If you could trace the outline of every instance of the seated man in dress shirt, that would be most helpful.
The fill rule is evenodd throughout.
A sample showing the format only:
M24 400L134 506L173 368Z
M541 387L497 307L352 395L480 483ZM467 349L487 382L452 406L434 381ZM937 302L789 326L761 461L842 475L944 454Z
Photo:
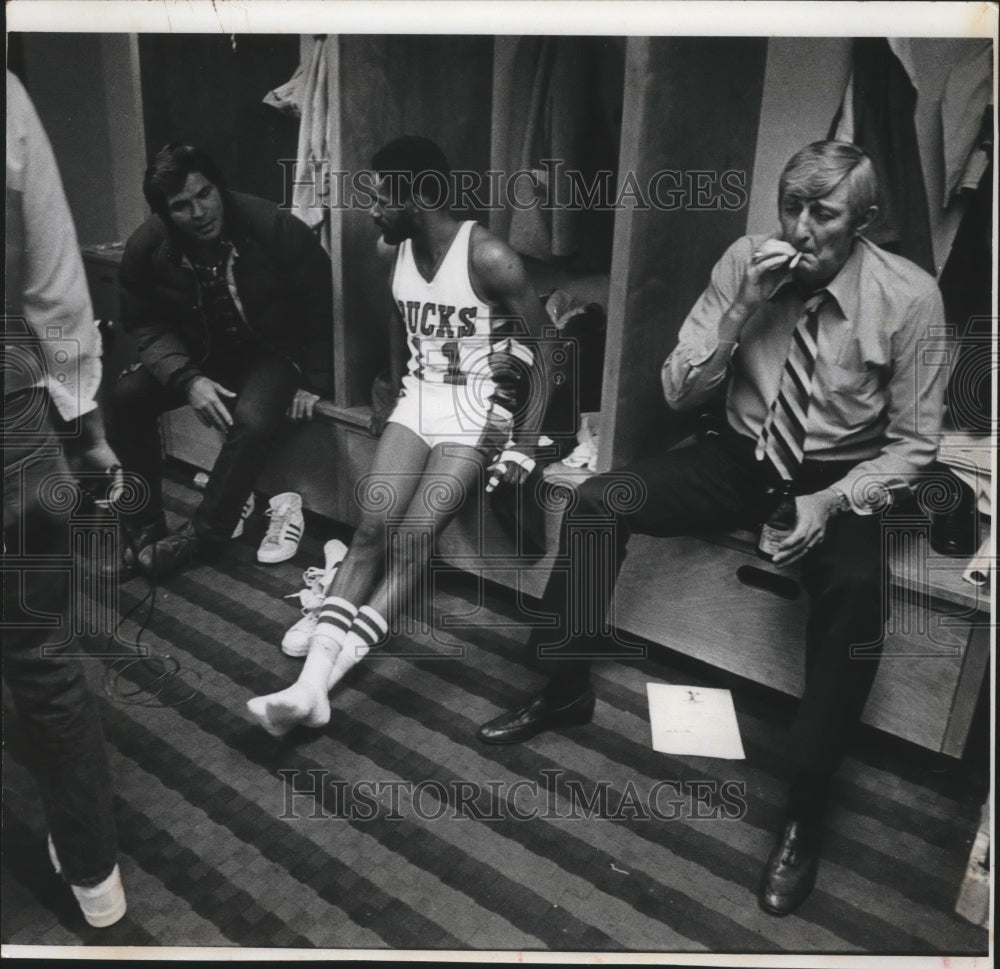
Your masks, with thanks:
M789 914L806 898L816 879L822 818L832 778L868 696L876 672L883 629L883 588L889 577L881 551L881 514L890 495L906 487L935 459L946 376L945 365L926 362L920 348L944 319L935 279L908 261L879 249L861 235L876 213L877 185L871 160L852 144L825 140L804 147L786 165L778 186L780 233L773 237L743 237L731 245L714 268L708 285L682 326L677 347L662 366L662 384L667 403L676 410L702 406L716 395L724 395L728 422L719 435L687 447L656 453L624 469L645 487L641 507L622 507L616 471L587 479L564 523L562 553L582 545L566 541L569 529L598 521L614 529L615 556L598 569L584 551L571 553L568 572L552 574L543 602L562 624L537 634L532 642L550 683L526 705L483 726L478 735L486 743L516 743L550 728L589 722L595 706L586 653L595 651L595 637L571 636L568 602L603 603L623 561L630 532L673 535L746 526L766 520L784 480L792 483L798 520L773 559L779 566L801 561L803 583L811 598L805 637L805 691L785 747L791 784L784 824L762 875L758 901L771 914Z

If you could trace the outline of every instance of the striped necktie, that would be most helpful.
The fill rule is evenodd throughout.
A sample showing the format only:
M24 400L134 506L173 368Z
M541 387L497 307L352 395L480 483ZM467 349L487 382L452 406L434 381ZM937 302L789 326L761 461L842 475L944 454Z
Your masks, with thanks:
M818 313L830 295L825 290L814 294L805 301L803 315L794 329L777 396L771 406L758 439L755 455L758 461L766 456L784 480L793 481L802 461L813 375L817 351Z

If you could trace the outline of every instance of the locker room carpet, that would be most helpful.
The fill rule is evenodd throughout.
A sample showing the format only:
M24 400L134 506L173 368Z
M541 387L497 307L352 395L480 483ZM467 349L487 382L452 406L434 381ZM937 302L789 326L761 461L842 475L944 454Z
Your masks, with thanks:
M650 750L645 685L648 680L730 686L707 671L670 655L597 666L597 714L589 726L541 735L525 745L494 749L476 742L475 729L539 683L518 660L525 631L512 627L513 597L456 575L441 577L435 604L438 628L451 616L473 613L473 628L397 637L387 654L352 671L335 693L331 724L277 741L249 722L245 701L291 682L300 666L275 645L298 614L286 594L299 590L302 569L320 562L322 543L336 531L313 520L295 560L261 567L253 556L265 523L258 517L223 559L191 568L162 584L143 640L154 657L175 657L178 674L159 678L160 666L92 656L84 661L100 699L113 771L128 915L112 929L90 930L46 860L44 825L13 715L6 717L2 940L9 945L207 946L402 950L427 949L633 952L986 953L988 934L952 912L987 784L984 760L953 762L863 729L836 787L828 841L815 891L798 913L781 920L759 911L753 891L780 815L783 792L776 756L792 705L767 691L740 687L735 698L747 761L670 757ZM176 476L167 486L172 521L190 512L197 495ZM123 611L145 593L135 578L119 589ZM449 655L449 644L464 644L464 656ZM131 641L137 628L130 620L121 635Z

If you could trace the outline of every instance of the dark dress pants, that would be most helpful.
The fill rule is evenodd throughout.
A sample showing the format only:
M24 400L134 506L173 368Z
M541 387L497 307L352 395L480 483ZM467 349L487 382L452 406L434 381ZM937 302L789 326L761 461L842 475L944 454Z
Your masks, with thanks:
M286 422L286 414L299 383L298 371L287 358L249 348L232 352L224 359L210 360L203 366L204 374L238 395L230 405L233 420L213 468L200 505L193 516L192 525L199 538L215 543L229 539L237 523L243 506ZM188 403L184 393L167 389L141 364L122 375L112 390L108 418L109 439L125 470L141 477L149 492L143 508L130 516L129 523L135 530L154 523L163 515L161 443L158 420L162 414Z
M768 490L779 483L768 465L754 460L754 441L727 430L719 436L684 447L645 456L627 468L591 477L579 489L563 520L559 561L542 599L542 612L557 616L557 626L536 630L529 642L532 663L551 679L546 691L557 701L578 695L588 684L591 657L628 655L614 639L606 610L633 532L664 537L750 527L766 518L776 500ZM801 561L801 580L811 599L805 634L805 689L785 750L793 775L810 777L810 788L819 789L840 762L849 729L859 718L876 673L884 625L883 592L889 577L882 550L882 516L862 516L850 512L831 516L824 541ZM851 465L838 462L806 462L800 472L797 489L802 495L819 491L840 479ZM854 646L871 647L857 652Z
M84 676L76 640L70 637L71 624L70 571L78 567L72 555L70 474L49 416L46 392L36 391L5 400L4 443L3 674L24 732L29 766L37 781L46 821L66 879L73 885L96 885L110 874L116 862L117 838L112 806L112 784L97 705ZM33 428L29 435L17 415L24 416Z

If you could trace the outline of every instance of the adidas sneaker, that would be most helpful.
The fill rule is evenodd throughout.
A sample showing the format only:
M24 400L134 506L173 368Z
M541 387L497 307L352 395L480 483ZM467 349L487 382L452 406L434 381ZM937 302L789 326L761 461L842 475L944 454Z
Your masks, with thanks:
M252 491L246 501L241 512L240 518L232 534L232 539L237 539L243 535L246 521L255 510L255 498Z
M347 553L347 547L340 540L330 540L324 546L324 568L310 567L303 574L304 589L285 598L298 597L302 606L302 617L285 633L281 645L282 652L293 658L302 658L308 654L309 644L318 622L320 609L331 585L339 565Z
M274 496L270 500L268 509L265 513L270 519L269 527L257 551L257 558L259 562L272 564L286 561L295 555L304 531L304 523L300 495L289 492Z

